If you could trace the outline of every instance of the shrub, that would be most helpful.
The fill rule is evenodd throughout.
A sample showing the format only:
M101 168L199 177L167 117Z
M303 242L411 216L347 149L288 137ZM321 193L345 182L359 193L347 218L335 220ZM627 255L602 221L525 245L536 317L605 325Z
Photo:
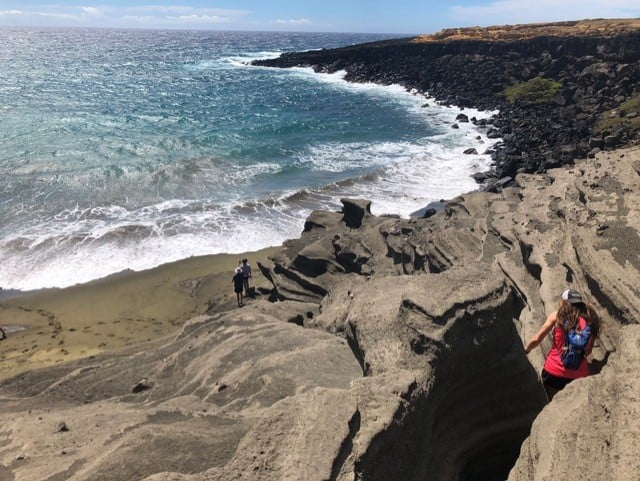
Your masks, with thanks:
M617 108L604 112L596 124L594 129L596 133L600 134L608 132L623 131L627 133L637 132L640 128L640 95L636 95L618 106Z
M561 83L553 80L540 77L536 77L526 82L521 82L506 88L503 93L511 103L517 103L523 105L538 105L550 103L559 90L562 85Z

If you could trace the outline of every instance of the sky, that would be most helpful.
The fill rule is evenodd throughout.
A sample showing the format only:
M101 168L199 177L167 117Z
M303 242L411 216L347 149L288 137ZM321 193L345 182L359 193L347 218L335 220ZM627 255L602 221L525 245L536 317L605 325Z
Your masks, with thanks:
M438 0L182 0L101 0L97 2L82 0L0 0L0 26L48 26L182 29L216 30L284 31L391 33L411 34L434 33L444 28L480 26L601 18L640 18L640 0L458 0L450 2Z

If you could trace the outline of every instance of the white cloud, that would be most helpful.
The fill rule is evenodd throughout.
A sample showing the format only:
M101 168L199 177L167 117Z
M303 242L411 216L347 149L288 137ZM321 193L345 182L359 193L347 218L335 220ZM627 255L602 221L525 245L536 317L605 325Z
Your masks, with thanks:
M146 14L149 16L154 16L166 14L178 15L193 12L195 8L186 6L178 5L171 6L149 5L142 6L136 6L126 7L125 10L128 14Z
M4 11L0 11L0 18L5 17L13 16L17 16L24 15L24 12L17 10L6 10Z
M0 18L7 17L39 18L62 19L79 22L89 17L99 17L103 15L103 13L99 8L93 7L79 7L75 8L55 7L40 7L40 9L31 11L25 10L10 10L0 11Z
M75 22L83 18L79 15L77 15L66 13L61 12L41 11L37 11L33 12L24 12L24 16L29 17L38 17L46 19L69 21Z
M103 17L108 14L108 10L102 8L92 7L82 7L81 18L86 19L98 19Z
M7 19L15 21L20 24L55 25L61 24L74 25L83 22L86 18L100 16L98 9L90 7L83 7L74 9L49 7L41 7L41 9L36 11L20 10L10 10L0 11L0 19Z
M484 5L452 6L450 10L454 21L466 25L491 25L554 21L575 20L594 18L619 18L640 17L640 2L636 0L546 0L498 0Z
M175 25L187 25L228 24L240 21L243 18L252 12L244 10L239 10L212 8L197 8L179 5L171 6L134 6L126 8L122 17L130 22L138 19L147 25L152 24L163 24L168 26Z
M171 6L132 6L125 9L120 18L122 22L129 26L135 26L137 25L149 27L176 27L183 28L191 26L198 27L203 27L224 24L232 24L240 21L252 12L244 10L239 10L212 8L198 8L180 5L173 5Z
M244 10L221 9L215 8L199 8L180 5L166 6L131 6L122 8L112 7L78 6L72 7L57 5L39 6L37 11L33 10L0 10L0 22L13 25L96 26L130 27L187 28L191 26L201 27L238 23L252 12Z
M285 25L308 25L312 23L309 19L303 18L299 18L301 19L279 19L275 21L276 24Z
M125 8L126 14L134 14L138 13L153 16L179 16L204 15L226 17L239 17L251 13L245 10L224 9L218 8L199 8L180 5L171 5L167 6L153 5L145 5L143 6L133 6Z
M199 15L194 14L190 15L183 15L175 18L175 21L182 24L215 24L228 23L232 22L232 18L218 16L206 15ZM169 19L174 20L172 17L168 17Z

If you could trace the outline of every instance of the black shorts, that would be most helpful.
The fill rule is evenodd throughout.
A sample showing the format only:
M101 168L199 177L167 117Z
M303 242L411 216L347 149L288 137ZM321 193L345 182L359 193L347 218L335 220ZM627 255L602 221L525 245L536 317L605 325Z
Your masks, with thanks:
M574 380L573 379L558 377L553 375L549 373L544 369L542 369L541 378L543 385L551 387L557 390L561 390L569 383Z

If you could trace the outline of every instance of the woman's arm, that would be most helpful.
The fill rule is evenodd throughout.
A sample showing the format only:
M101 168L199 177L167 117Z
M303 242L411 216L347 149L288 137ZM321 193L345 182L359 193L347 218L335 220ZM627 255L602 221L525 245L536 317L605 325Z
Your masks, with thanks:
M547 336L556 323L557 315L557 311L550 314L543 325L540 329L531 339L525 346L525 351L527 354L541 343L543 339Z

